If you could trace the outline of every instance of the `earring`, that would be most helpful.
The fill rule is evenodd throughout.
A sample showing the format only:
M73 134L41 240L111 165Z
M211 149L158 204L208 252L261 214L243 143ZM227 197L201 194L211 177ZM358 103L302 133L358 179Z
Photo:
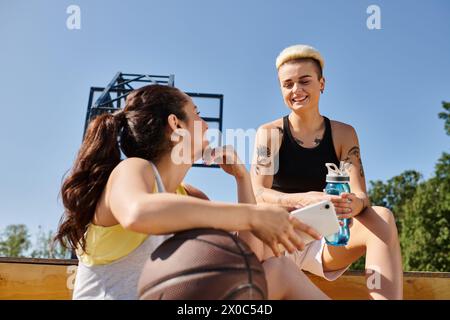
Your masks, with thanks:
M322 95L324 91L323 89L320 90L321 92Z

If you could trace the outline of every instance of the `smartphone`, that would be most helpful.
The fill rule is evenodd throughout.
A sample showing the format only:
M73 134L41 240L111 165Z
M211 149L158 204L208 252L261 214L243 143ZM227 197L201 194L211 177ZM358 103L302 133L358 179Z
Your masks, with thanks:
M290 214L302 222L312 227L325 237L338 232L340 226L336 214L334 206L331 201L325 200L293 211ZM301 231L297 231L300 235L303 241L307 244L315 239L309 235Z

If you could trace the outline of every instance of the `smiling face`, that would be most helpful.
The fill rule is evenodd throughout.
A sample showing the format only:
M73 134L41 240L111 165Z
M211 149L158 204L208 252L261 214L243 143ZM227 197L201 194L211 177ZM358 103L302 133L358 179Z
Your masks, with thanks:
M278 74L282 95L285 103L292 111L299 112L318 107L321 90L324 90L325 80L321 75L320 68L314 60L310 59L301 59L288 62L279 67Z

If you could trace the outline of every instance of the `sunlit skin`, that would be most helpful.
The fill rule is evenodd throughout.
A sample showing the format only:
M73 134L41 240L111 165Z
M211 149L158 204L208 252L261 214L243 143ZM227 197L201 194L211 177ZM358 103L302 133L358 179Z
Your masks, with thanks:
M362 163L359 153L359 142L354 128L342 122L331 120L331 126L334 148L339 161L351 161L350 176L350 186L353 193L345 193L338 197L331 198L335 206L338 218L352 218L351 235L348 245L340 247L326 245L322 257L324 271L330 271L339 270L346 267L365 254L366 258L366 270L379 269L382 277L382 288L369 289L369 297L373 299L402 299L403 295L402 290L403 276L400 250L397 231L393 214L388 209L381 207L372 207L367 196L366 185ZM320 96L325 89L325 79L319 75L317 65L310 60L301 60L285 63L279 68L278 75L282 97L286 105L292 111L289 115L289 122L290 130L295 140L305 148L314 148L317 144L317 140L322 138L325 131L324 119L319 111ZM330 198L322 192L293 193L289 194L272 190L273 174L258 175L257 164L252 166L252 183L258 203L272 203L288 208L303 206ZM271 130L283 127L283 122L281 118L261 126L258 130L256 141L256 146L280 146L283 133L278 134L279 141L274 144L262 131ZM277 154L278 150L269 150L273 158L265 160L264 165L268 162L275 162L273 155Z
M286 257L275 257L273 252L270 247L266 246L250 232L243 231L239 233L240 238L248 244L263 263L263 267L265 271L269 294L269 299L277 300L282 299L303 299L326 300L330 298L316 288L306 275L301 271ZM223 170L236 178L238 190L238 203L256 203L253 194L250 177L244 165L238 158L233 148L229 148L227 153L229 159L225 159L226 155L219 161L215 160ZM209 147L209 142L205 138L205 134L208 127L207 123L201 118L197 107L189 96L187 96L188 102L185 106L185 110L187 115L187 121L179 121L173 117L169 117L169 125L171 129L180 127L188 131L191 138L191 150L197 150L192 157L193 162L197 161L201 155L198 151L198 142L199 136L194 134L194 126L195 122L200 122L202 130L202 153ZM201 197L204 193L194 187L193 193L199 193ZM287 246L290 250L295 250L293 246ZM279 246L280 250L284 247Z
M316 65L311 61L306 61L299 63L286 63L280 67L278 74L282 94L284 102L291 110L299 115L305 114L312 109L317 111L320 97L321 90L325 90L325 80L323 77L319 79Z
M200 116L200 112L198 108L194 103L191 97L182 92L187 101L184 107L187 119L183 120L178 119L175 115L170 115L168 118L168 134L174 132L179 134L180 139L178 143L184 143L183 139L188 139L189 146L189 150L185 150L190 153L191 164L202 158L205 149L209 146L209 142L206 138L206 133L208 129L208 124Z
M189 197L174 194L177 188L183 181L192 163L175 164L171 158L171 150L162 155L155 163L166 190L166 193L154 193L155 185L155 173L147 160L139 158L128 158L120 162L111 173L97 206L93 221L94 224L107 227L119 224L126 230L153 235L174 233L183 230L198 228L213 228L239 232L244 242L250 239L249 244L260 260L264 241L273 252L271 256L280 254L278 245L282 245L290 252L305 246L295 230L302 231L319 240L320 236L315 230L295 219L291 218L286 210L274 205L256 205L249 174L245 167L238 159L234 149L228 149L226 153L218 154L236 160L225 164L219 164L222 169L236 179L238 204L210 201L205 194L193 186L184 185ZM295 264L287 258L283 257L261 261L266 272L269 289L269 299L298 299L305 298L304 287L310 282L301 271L284 273L279 270L292 270L296 268ZM202 134L206 131L208 126L199 116L198 110L190 98L184 106L187 117L184 121L172 114L168 116L167 139L178 129L184 129L194 138L195 122L200 122ZM208 144L202 136L199 149L204 152ZM192 156L192 162L200 159L201 153L196 151ZM316 299L327 299L326 295L317 291ZM287 284L279 288L275 284L281 282ZM196 143L191 140L191 147ZM187 136L182 136L181 142Z

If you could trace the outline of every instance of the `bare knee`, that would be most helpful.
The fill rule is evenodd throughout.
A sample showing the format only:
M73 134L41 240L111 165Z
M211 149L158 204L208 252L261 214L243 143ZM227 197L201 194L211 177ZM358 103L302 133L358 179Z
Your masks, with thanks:
M374 206L376 207L372 207L373 209L376 213L386 224L389 228L391 230L395 230L395 232L397 232L396 223L394 215L392 211L387 208L379 206Z
M285 257L271 257L263 262L262 264L264 271L267 283L269 295L269 299L274 299L278 300L283 298L286 294L285 290L285 282L283 278L287 275L283 268L286 266L286 262Z
M236 233L240 240L244 241L250 248L254 253L260 262L264 259L265 255L265 246L262 241L255 237L251 232L247 231L242 231Z
M273 272L274 271L278 271L285 270L290 267L290 263L292 263L289 259L289 258L285 256L280 256L282 257L271 257L265 260L263 263L264 268L269 270Z
M285 256L279 257L272 257L268 259L263 262L263 267L267 276L272 277L282 278L286 276L290 272L302 272L289 257Z
M297 267L291 259L285 256L279 257L271 257L262 263L265 272L270 300L290 299L299 294L298 290L303 288L307 291L309 279L300 268ZM303 294L306 296L311 293L305 292Z
M397 229L394 215L391 210L387 208L379 206L374 206L372 208L377 217L381 219L383 227L381 228L376 228L376 230L380 230L377 235L379 237L388 242L397 241Z
M390 223L395 222L394 213L393 215L392 211L385 207L377 206L373 206L372 208L377 214L380 217L387 223Z

